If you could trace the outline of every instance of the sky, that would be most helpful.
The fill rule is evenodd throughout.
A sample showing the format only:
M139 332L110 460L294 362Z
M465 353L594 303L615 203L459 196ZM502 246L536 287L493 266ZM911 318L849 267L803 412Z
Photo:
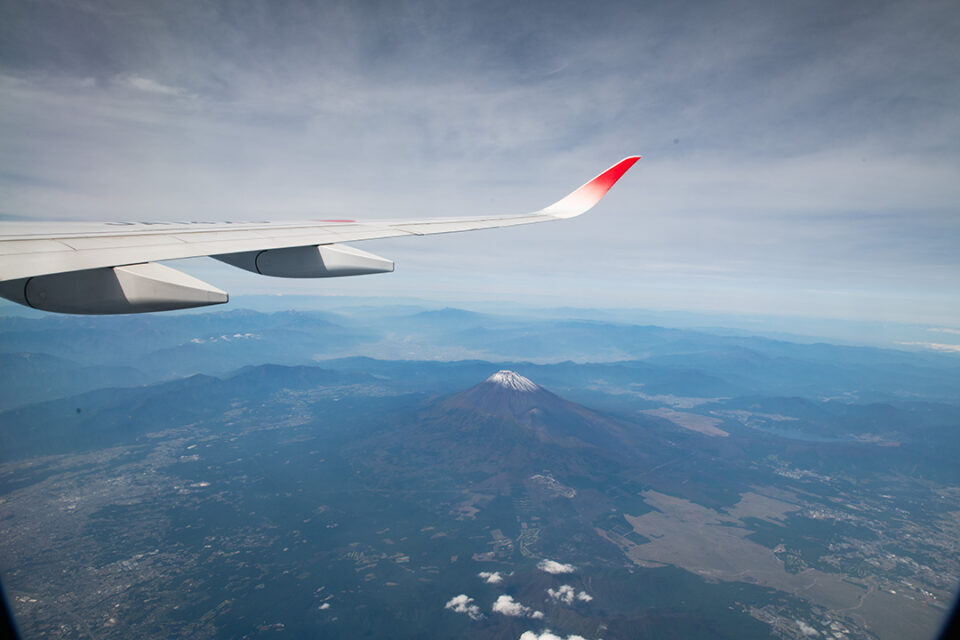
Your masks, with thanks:
M917 323L960 330L960 6L955 2L498 2L231 2L49 1L0 2L0 216L7 219L120 220L290 220L341 217L363 219L521 213L544 207L628 154L643 158L593 211L575 220L511 229L355 244L397 262L395 274L313 281L267 279L204 259L179 262L177 266L234 294L408 296L437 301L498 301L570 307L617 307ZM940 343L960 342L959 333L938 332Z

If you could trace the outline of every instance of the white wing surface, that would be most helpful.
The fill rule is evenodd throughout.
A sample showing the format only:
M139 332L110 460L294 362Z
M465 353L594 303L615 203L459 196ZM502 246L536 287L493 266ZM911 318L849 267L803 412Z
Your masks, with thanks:
M519 215L398 221L363 222L351 220L323 220L304 222L112 222L106 223L0 222L0 296L35 308L68 313L134 313L191 307L228 302L226 292L155 262L208 255L235 266L266 275L286 277L332 277L393 271L393 262L339 243L363 240L477 230L543 222L575 217L591 209L640 157L634 155L619 162L561 200L539 211Z

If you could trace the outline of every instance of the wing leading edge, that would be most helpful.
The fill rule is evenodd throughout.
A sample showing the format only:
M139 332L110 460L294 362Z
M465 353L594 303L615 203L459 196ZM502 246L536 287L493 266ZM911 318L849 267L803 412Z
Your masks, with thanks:
M115 223L0 222L0 296L36 308L69 313L134 313L199 306L228 302L227 294L205 283L154 262L207 255L254 272L285 277L331 277L393 271L393 262L339 243L363 240L448 233L529 224L576 217L594 207L618 179L641 157L633 155L617 163L564 198L536 212L517 215L398 221L363 222L342 220L287 223L265 222Z

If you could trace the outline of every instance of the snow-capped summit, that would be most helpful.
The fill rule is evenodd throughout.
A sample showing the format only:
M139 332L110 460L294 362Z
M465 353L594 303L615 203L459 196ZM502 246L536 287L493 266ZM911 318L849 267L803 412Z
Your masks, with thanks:
M540 387L529 379L510 370L501 370L489 377L486 381L514 391L537 391Z
M545 403L550 403L560 399L527 378L509 370L500 370L473 387L450 398L448 402L449 406L456 406L478 410L484 414L517 417Z

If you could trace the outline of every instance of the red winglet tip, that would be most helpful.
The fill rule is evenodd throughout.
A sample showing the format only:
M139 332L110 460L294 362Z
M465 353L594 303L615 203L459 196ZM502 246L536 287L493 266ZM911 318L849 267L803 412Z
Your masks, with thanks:
M588 210L598 203L616 182L640 159L639 155L625 158L588 182L575 191L559 201L542 210L543 212L555 217L564 218L574 217Z
M607 192L640 158L640 156L631 156L621 161L598 176L585 186L589 187L599 188L603 190L596 196L601 196Z

